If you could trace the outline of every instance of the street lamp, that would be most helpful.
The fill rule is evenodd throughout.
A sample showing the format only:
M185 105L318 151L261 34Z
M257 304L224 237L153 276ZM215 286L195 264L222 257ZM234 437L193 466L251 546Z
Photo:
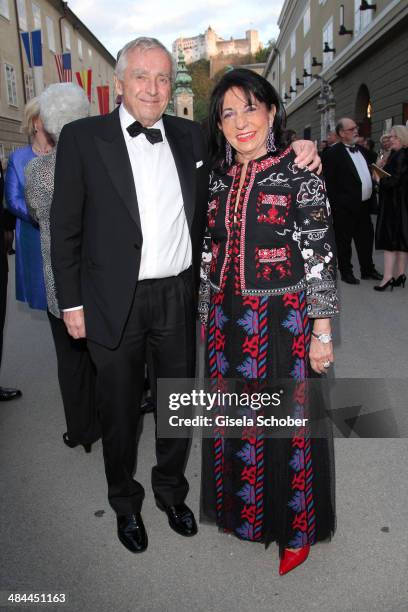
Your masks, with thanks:
M338 33L340 36L347 35L347 34L351 35L353 34L353 30L346 29L345 25L344 24L344 4L340 4L340 28Z
M367 0L361 0L361 4L359 8L360 11L371 10L376 11L377 6L375 5L377 4L369 4Z
M331 53L331 52L335 53L336 49L330 47L328 42L325 42L324 44L323 53Z

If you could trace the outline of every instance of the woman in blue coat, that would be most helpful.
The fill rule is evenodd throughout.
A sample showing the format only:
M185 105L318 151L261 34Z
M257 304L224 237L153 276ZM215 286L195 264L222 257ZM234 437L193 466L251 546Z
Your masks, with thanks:
M24 173L25 167L30 160L37 156L49 153L54 145L44 130L39 115L39 106L36 97L25 106L25 125L31 139L31 144L15 151L9 158L5 182L5 192L7 208L16 216L15 245L16 253L16 299L23 302L27 302L31 308L43 310L47 308L40 240L39 226L29 217L24 195L25 177Z

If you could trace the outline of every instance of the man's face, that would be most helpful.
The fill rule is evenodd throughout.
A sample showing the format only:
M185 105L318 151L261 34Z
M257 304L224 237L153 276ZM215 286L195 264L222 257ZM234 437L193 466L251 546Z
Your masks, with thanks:
M145 127L150 127L160 119L168 105L171 94L171 83L172 65L169 57L162 49L158 48L143 50L137 48L127 53L127 64L122 80L116 79L116 88L117 94L122 96L122 100L128 112Z
M350 119L345 119L343 122L343 127L340 131L340 137L343 143L350 145L355 145L358 138L358 127L354 121Z

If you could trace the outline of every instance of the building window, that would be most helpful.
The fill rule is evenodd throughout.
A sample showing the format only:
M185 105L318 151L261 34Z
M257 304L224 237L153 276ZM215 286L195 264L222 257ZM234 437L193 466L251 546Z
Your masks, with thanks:
M26 73L25 71L24 76L24 82L27 101L31 100L35 95L34 88L34 83L32 74Z
M78 48L78 55L79 59L83 60L83 48L82 41L79 37L77 42Z
M360 11L361 0L354 0L354 14L355 12L354 21L354 30L356 34L365 29L369 25L373 18L374 11L370 10Z
M34 29L36 30L41 29L41 12L40 8L37 4L33 3L32 4L32 11L33 15Z
M93 55L92 49L90 48L88 48L88 51L89 61L92 61Z
M309 32L310 28L310 4L306 9L306 10L303 17L303 27L304 35L305 35Z
M333 18L330 19L326 24L323 29L323 36L322 40L323 44L323 48L325 47L325 43L328 43L329 47L333 49ZM323 66L325 66L332 61L334 56L332 51L328 53L322 53L323 57Z
M20 29L26 31L28 30L27 25L27 20L26 7L25 0L17 0L17 6L19 18L19 25Z
M309 48L304 55L304 62L303 64L304 68L308 74L311 74L311 68L312 70L311 61L311 52L310 48ZM310 76L306 76L308 77L303 77L304 83L304 87L310 86L312 79Z
M282 85L281 96L284 103L286 103L285 97L286 95L286 83L283 83Z
M324 5L326 4L326 0L319 0L319 5L325 6Z
M8 104L14 106L18 106L17 96L16 79L15 71L14 67L10 64L5 63L5 67L6 83Z
M291 88L294 90L296 90L296 68L293 68L291 72ZM296 91L292 91L291 96L291 97L293 101L296 97Z
M286 67L286 49L282 52L281 59L281 72L283 73L285 71Z
M46 18L46 25L49 49L54 52L56 52L55 38L54 27L54 23L52 19L48 15Z
M296 31L292 33L292 34L290 42L291 55L292 59L295 55L296 53Z
M64 36L65 46L66 50L71 50L71 41L70 32L69 28L65 25L64 28Z
M8 19L9 19L10 15L9 10L9 0L0 0L0 15Z

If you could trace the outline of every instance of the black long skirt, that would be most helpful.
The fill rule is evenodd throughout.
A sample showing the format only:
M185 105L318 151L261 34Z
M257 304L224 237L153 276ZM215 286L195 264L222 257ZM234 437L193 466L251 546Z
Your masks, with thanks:
M277 541L281 556L285 547L299 547L332 537L335 528L334 464L333 441L330 436L315 438L307 433L284 438L255 437L244 433L240 439L218 436L203 441L201 504L201 520L217 524L220 529L233 534L242 539L261 542L267 545L272 541ZM226 291L212 294L210 307L206 357L206 373L209 378L221 379L261 380L273 386L275 380L288 379L300 384L310 376L308 357L311 327L307 314L305 292L277 296L245 297L236 294L227 284Z

